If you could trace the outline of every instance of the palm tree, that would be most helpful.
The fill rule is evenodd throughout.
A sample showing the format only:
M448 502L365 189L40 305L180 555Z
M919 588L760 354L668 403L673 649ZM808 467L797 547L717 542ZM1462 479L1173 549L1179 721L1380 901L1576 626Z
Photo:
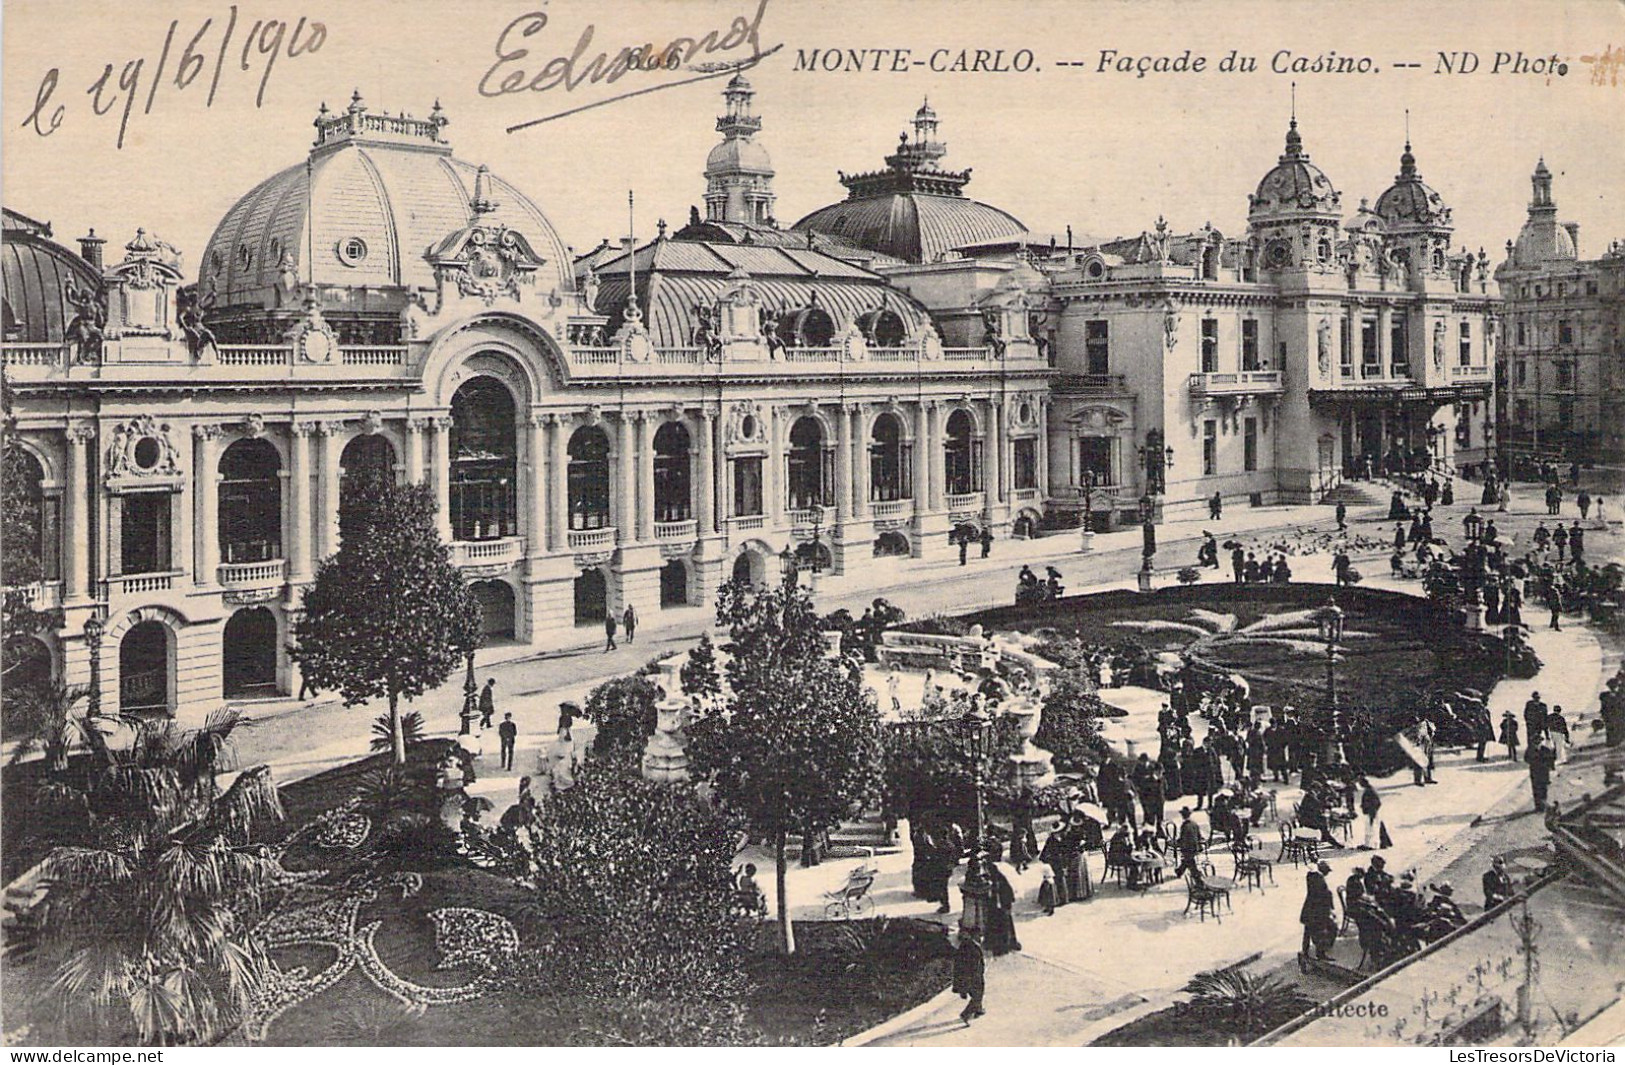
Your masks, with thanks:
M29 688L19 693L20 711L17 716L18 743L12 758L13 763L24 761L37 751L46 759L53 774L60 774L67 769L69 752L84 729L84 718L75 714L76 706L88 696L89 687L77 685L70 686L59 679L46 684Z
M41 798L66 814L54 848L41 866L44 893L30 920L37 999L71 1026L86 1023L106 1043L137 1041L150 1045L209 1042L230 1030L258 984L267 962L248 934L261 897L285 876L278 859L249 844L256 830L284 816L268 766L244 770L222 791L215 776L226 767L233 731L244 723L233 710L212 713L203 728L183 731L172 722L124 721L133 732L128 747L115 747L99 728L82 729L90 757L86 773L45 785Z

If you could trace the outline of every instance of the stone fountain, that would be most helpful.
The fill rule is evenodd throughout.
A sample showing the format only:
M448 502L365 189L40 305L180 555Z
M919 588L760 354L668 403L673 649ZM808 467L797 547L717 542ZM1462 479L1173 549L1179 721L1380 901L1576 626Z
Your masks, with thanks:
M664 783L672 783L688 780L689 762L686 752L684 731L691 712L688 701L683 698L679 673L681 657L674 655L657 664L658 675L655 683L661 691L656 707L657 719L655 731L646 744L642 762L642 774L646 779Z

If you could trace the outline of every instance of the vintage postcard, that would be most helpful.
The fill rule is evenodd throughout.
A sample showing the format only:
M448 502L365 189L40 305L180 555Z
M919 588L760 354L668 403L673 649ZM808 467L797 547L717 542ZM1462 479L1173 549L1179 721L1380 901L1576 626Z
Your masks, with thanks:
M9 1054L134 1047L120 1062L255 1047L801 1046L1498 1048L1523 1061L1610 1061L1625 1037L1625 199L1625 7L1610 0L1145 0L164 0L8 0L3 9L3 321L0 1029Z

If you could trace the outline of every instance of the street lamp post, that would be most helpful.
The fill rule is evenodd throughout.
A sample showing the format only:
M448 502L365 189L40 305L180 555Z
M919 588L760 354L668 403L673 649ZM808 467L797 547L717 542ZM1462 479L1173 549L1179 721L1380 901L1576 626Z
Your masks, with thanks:
M1154 498L1148 493L1140 499L1140 514L1142 530L1142 563L1138 575L1138 587L1141 592L1148 592L1152 590L1153 559L1157 550L1154 518L1155 514Z
M1343 634L1344 614L1333 599L1329 599L1327 605L1316 612L1315 617L1320 637L1327 647L1326 672L1329 706L1329 734L1327 743L1326 758L1328 764L1341 765L1346 761L1342 740L1343 725L1336 687L1335 666L1337 651Z
M101 648L105 627L98 614L93 613L84 621L83 631L90 658L90 678L87 696L87 714L93 718L99 716L101 707Z
M1081 550L1086 552L1091 549L1094 531L1093 510L1093 496L1098 483L1098 476L1095 470L1087 470L1083 472L1080 488L1084 505L1083 527L1081 537Z
M478 716L478 694L474 663L475 659L474 653L471 649L466 655L466 669L463 687L464 700L460 716L459 736L471 736L473 732L473 725Z
M962 926L985 933L988 925L987 919L991 896L991 884L985 868L985 765L989 756L992 739L992 718L977 700L961 722L965 735L966 752L972 762L975 799L975 821L972 834L970 855L961 889L963 903Z
M1174 456L1174 448L1165 444L1162 432L1157 429L1152 429L1147 434L1145 443L1137 448L1146 474L1146 494L1152 496L1162 495L1166 493L1166 470L1172 463Z

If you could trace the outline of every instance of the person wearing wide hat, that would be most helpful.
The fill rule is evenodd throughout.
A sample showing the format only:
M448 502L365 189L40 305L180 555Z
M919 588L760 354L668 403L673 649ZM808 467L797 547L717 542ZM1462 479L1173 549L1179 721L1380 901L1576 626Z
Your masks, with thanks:
M1330 864L1321 860L1306 876L1306 896L1300 911L1300 922L1304 927L1301 953L1307 957L1313 949L1315 957L1322 960L1329 959L1331 946L1335 941L1338 929L1335 917L1335 900L1326 878L1332 872Z

